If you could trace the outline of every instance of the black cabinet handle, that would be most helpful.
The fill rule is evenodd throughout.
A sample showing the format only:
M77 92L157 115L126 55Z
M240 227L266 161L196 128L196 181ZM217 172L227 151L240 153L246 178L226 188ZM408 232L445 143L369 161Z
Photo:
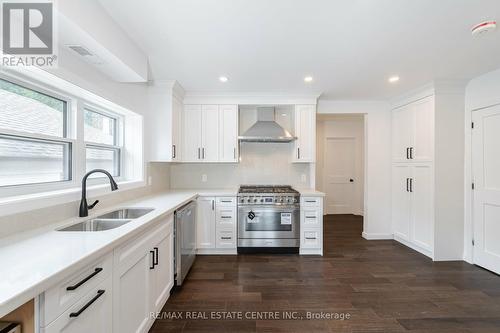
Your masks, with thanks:
M202 148L202 159L205 159L205 148Z
M353 183L354 181L354 179L349 179L349 182Z
M155 257L154 261L153 259L153 264L156 265L158 265L159 259L159 254L158 247L154 247Z
M216 209L215 208L215 200L212 200L212 210Z
M305 239L310 240L314 240L318 238L314 237L307 237L306 235Z
M406 189L408 193L409 191L409 178L406 178Z
M409 159L410 159L409 152L410 148L408 146L406 149L406 158Z
M222 236L221 239L224 240L228 240L232 239L232 237L228 237Z
M172 158L176 158L176 145L172 145Z
M202 159L201 158L200 152L201 150L199 147L198 150L198 159Z
M94 272L76 284L72 286L68 286L66 289L67 291L71 291L75 290L88 281L102 271L103 271L103 268L95 268Z
M155 252L151 250L150 252L152 259L152 265L148 268L150 268L150 270L155 268Z
M300 148L297 148L297 159L300 159Z
M413 159L413 147L410 147L409 151L410 149L410 159Z
M413 178L410 178L410 192L413 192Z
M105 290L98 290L97 293L97 295L95 296L79 310L77 312L73 312L68 315L72 318L77 317L82 313L99 298L105 293Z

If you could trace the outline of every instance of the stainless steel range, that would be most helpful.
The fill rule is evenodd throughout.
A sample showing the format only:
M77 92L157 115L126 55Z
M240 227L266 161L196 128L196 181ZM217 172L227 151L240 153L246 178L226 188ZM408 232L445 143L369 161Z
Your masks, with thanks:
M276 250L280 252L290 252L297 253L299 248L300 238L299 222L300 220L300 194L290 186L241 186L238 193L238 252L240 253L268 248Z

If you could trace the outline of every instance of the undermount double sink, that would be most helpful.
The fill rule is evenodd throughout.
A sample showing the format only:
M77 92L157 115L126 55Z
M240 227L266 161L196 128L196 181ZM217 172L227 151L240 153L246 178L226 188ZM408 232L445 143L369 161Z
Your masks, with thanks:
M125 208L117 210L98 216L95 218L80 222L58 230L59 231L103 231L113 229L119 227L147 214L155 209L149 208Z

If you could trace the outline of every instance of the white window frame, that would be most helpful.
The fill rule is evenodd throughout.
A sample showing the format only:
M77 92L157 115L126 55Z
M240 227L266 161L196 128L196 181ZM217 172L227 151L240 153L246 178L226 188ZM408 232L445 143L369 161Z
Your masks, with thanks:
M143 138L143 116L120 106L43 70L37 68L19 69L8 69L0 68L0 78L5 80L56 98L66 102L66 137L64 138L0 129L0 134L12 135L37 139L67 142L71 145L71 162L70 169L71 179L67 181L33 184L24 184L0 187L0 216L6 215L78 200L80 196L81 186L81 180L86 172L86 163L84 133L84 108L119 119L119 131L118 136L121 140L120 169L120 176L115 178L120 190L130 189L145 186L145 170ZM105 178L88 179L88 196L100 195L109 192L109 184ZM135 133L135 138L126 138L125 132Z

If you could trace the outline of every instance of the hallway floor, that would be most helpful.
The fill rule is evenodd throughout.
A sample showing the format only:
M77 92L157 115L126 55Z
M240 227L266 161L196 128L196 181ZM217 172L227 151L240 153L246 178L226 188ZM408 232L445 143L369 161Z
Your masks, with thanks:
M426 257L394 241L367 241L361 237L362 217L347 215L329 215L324 218L324 257L287 255L199 256L181 290L173 293L164 308L164 312L151 329L153 333L176 332L407 332L421 333L425 332L456 333L466 332L483 333L500 332L500 277L494 274L464 262L435 263ZM308 313L319 318L315 320L307 320Z

